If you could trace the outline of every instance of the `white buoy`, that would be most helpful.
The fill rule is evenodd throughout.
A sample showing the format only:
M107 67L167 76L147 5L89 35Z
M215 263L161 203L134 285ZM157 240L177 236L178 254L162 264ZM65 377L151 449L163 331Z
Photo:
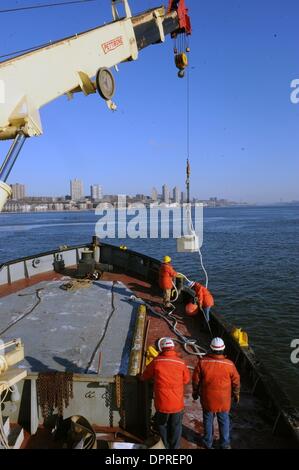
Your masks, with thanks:
M200 247L199 246L199 239L195 232L193 232L189 234L177 239L177 252L182 253L190 252L188 253L197 252L198 252Z
M8 198L11 197L12 193L11 187L7 184L2 181L0 181L0 212L1 212Z
M194 229L192 221L191 209L190 198L190 179L191 169L188 157L187 159L186 174L187 205L185 207L187 225L188 229L188 233L185 235L177 239L177 252L182 253L188 253L199 252L200 248L199 242L199 238Z

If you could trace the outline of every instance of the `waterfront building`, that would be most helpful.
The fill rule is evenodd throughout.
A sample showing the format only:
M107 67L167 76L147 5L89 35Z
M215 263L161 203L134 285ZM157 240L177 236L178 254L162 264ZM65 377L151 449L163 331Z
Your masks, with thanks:
M156 188L154 187L153 186L151 194L151 198L153 202L157 202L158 200L158 192Z
M12 198L13 200L17 200L24 199L26 195L26 188L24 184L23 184L16 183L11 185L12 193Z
M103 195L102 186L101 186L97 184L94 184L90 186L90 194L91 200L96 201L100 201L103 197Z
M167 185L165 183L162 187L162 201L167 204L171 203L170 202L170 191Z
M173 202L179 204L180 202L181 193L180 192L180 188L177 186L173 188Z
M71 200L75 201L79 201L84 198L84 192L83 183L82 181L75 178L76 179L71 180L70 183L70 190Z

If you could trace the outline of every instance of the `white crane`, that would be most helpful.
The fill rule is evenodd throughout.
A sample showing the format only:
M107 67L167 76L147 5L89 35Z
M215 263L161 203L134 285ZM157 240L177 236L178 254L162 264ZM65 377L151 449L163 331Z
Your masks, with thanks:
M141 49L155 43L164 42L166 34L171 34L173 38L180 34L191 34L191 27L187 9L184 0L170 0L167 11L162 7L155 8L133 17L127 0L112 0L113 22L57 41L0 63L0 140L14 139L9 151L0 169L0 212L11 193L11 188L6 182L26 138L41 135L43 131L39 111L41 107L63 95L72 98L74 93L82 92L86 95L98 92L112 111L117 107L112 101L115 85L113 76L109 69L125 61L136 60ZM123 3L124 15L121 19L117 9L117 3ZM185 67L187 63L183 60L178 62Z

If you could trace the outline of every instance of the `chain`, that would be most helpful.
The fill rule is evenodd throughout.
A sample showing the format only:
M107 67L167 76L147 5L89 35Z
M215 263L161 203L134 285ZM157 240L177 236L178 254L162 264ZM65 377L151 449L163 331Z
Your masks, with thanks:
M123 428L126 429L126 410L125 405L126 387L126 383L125 379L122 379L121 398L121 408L120 413L121 415Z
M39 373L37 381L37 393L38 401L42 411L42 415L44 419L50 416L56 407L58 411L58 416L63 416L63 410L69 406L70 399L73 399L73 373L69 372L61 372L55 371L53 372L49 372Z
M118 375L116 376L115 377L115 389L116 401L116 405L119 410L119 411L121 418L122 426L125 430L126 428L126 418L124 402L125 398L125 387L126 383L124 379Z
M105 393L104 391L103 397L105 400L105 405L108 409L109 407L109 423L110 427L113 427L113 412L112 408L113 396L113 388L112 390L113 384L109 384L106 388Z
M116 405L119 410L121 406L121 378L118 374L115 378L115 382L116 400Z

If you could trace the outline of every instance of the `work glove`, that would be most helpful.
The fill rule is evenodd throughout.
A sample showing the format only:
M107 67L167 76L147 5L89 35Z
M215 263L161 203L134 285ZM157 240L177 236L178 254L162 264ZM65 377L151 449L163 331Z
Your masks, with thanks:
M192 396L193 400L197 401L196 400L200 397L199 396L198 392L192 392Z
M233 396L233 399L236 404L239 404L240 399L240 395L239 393L235 393Z

